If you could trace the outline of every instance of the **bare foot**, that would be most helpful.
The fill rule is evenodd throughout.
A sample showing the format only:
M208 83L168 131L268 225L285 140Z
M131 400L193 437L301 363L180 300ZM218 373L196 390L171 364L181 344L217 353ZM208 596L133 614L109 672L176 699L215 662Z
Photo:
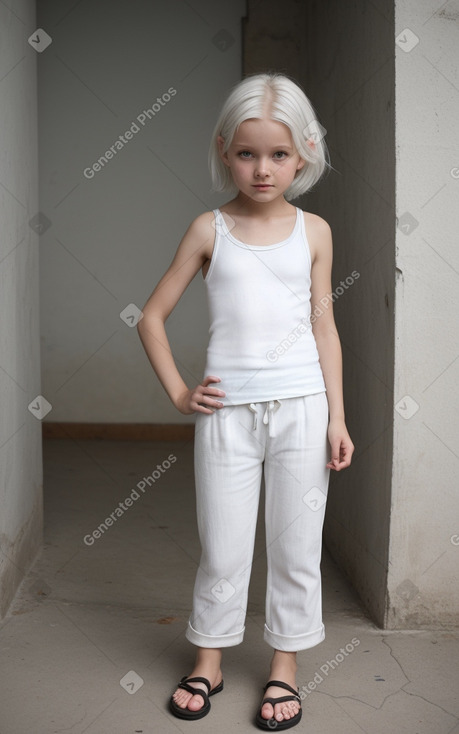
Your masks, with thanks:
M197 659L194 667L188 678L199 676L207 678L211 685L211 690L218 686L222 680L222 672L220 667L221 653L221 649L210 649L200 648L204 653L198 652ZM194 695L183 689L177 688L172 697L176 704L183 709L187 708L192 711L198 711L204 706L204 698L198 693ZM193 682L189 685L198 690L200 689L208 693L207 687L204 683L198 682Z
M272 660L269 680L278 680L286 683L291 686L296 692L296 674L297 666L295 657L296 653L287 653L276 650ZM300 702L295 700L291 700L275 704L274 709L271 703L265 703L261 709L261 716L268 720L272 718L278 721L288 720L296 715L300 709ZM270 697L275 698L283 696L290 695L287 690L277 686L269 686L263 695L263 698Z

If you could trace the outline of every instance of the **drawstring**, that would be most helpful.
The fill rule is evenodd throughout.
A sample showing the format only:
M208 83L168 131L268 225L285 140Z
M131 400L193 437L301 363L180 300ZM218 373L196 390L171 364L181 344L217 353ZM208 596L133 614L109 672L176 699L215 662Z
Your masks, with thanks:
M257 412L256 405L255 403L251 403L249 406L249 410L250 410L254 413L253 426L252 430L256 430L257 424Z
M276 399L277 400L271 400L267 402L267 406L265 412L263 416L263 424L268 426L268 434L271 438L275 436L274 423L274 414L276 410L278 410L281 404L281 401ZM254 415L253 422L253 426L252 430L256 430L257 424L257 412L256 403L250 403L248 407L252 411Z
M275 436L274 427L274 415L275 411L279 409L281 403L279 400L269 401L263 417L263 422L265 425L268 424L268 434L271 438Z

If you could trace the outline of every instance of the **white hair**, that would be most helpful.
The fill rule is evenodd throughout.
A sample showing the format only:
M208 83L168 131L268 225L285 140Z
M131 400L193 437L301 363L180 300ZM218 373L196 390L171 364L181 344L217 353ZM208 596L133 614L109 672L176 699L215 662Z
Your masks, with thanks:
M297 173L292 183L284 193L286 200L294 199L309 190L318 182L329 163L329 154L324 138L324 130L319 124L314 110L308 98L298 84L286 75L275 72L248 75L233 87L222 108L213 132L208 157L208 162L214 191L229 191L234 193L238 191L233 182L231 172L220 158L217 141L217 136L222 136L224 140L223 152L227 151L237 130L242 122L248 119L260 119L267 118L285 124L290 130L294 144L299 155L306 163ZM315 144L312 148L306 143L311 137Z

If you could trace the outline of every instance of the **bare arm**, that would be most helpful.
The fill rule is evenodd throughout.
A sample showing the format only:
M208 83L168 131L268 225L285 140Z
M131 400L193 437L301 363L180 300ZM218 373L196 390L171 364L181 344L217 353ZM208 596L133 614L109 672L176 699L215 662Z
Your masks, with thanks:
M320 363L326 386L330 417L328 435L332 452L331 460L327 466L333 469L340 470L350 465L354 447L347 430L345 423L342 376L342 351L333 313L333 303L330 296L332 291L331 276L333 250L331 230L327 222L319 217L308 220L308 238L310 243L312 259L311 278L311 295L312 327L318 350Z
M165 322L189 284L211 254L215 233L212 223L215 215L208 212L199 216L192 222L181 241L170 267L158 283L142 310L144 316L137 324L138 333L150 362L160 381L174 405L179 411L185 414L196 412L212 413L211 408L224 407L214 398L226 395L223 391L207 386L212 382L217 382L221 379L216 376L207 376L201 384L192 389L188 389L176 366L165 330Z

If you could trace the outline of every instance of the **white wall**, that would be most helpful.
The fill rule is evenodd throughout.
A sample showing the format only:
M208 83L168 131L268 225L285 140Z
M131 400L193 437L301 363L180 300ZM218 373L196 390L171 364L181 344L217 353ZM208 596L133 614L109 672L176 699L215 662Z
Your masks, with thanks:
M41 208L52 223L41 239L41 316L43 391L53 408L46 421L167 423L194 422L194 416L182 416L172 405L150 366L136 330L126 325L119 315L131 302L141 308L167 268L190 222L200 213L220 205L226 197L210 193L210 179L207 168L207 150L216 116L230 86L241 78L240 18L245 12L245 2L201 0L191 3L180 0L81 3L65 6L56 0L39 4L39 23L54 39L41 58L39 84ZM208 322L203 279L199 273L165 325L179 369L190 387L202 380L208 336ZM90 180L83 173L135 122L140 129ZM172 86L177 92L143 127L135 120Z
M0 154L2 162L0 177L0 314L0 399L2 419L0 425L0 619L4 616L19 584L30 568L41 548L42 538L42 478L41 423L27 407L40 393L39 314L38 279L39 238L28 222L38 213L36 52L27 40L36 28L34 3L30 0L15 3L14 12L9 11L4 3L0 4L0 95Z
M397 274L396 297L395 383L394 442L387 623L389 627L457 624L459 604L459 440L457 400L459 377L459 252L458 243L459 159L458 136L459 105L458 40L459 2L426 2L421 5L414 0L397 0L396 5L396 35L401 36L396 51L396 185L397 208L396 253Z

